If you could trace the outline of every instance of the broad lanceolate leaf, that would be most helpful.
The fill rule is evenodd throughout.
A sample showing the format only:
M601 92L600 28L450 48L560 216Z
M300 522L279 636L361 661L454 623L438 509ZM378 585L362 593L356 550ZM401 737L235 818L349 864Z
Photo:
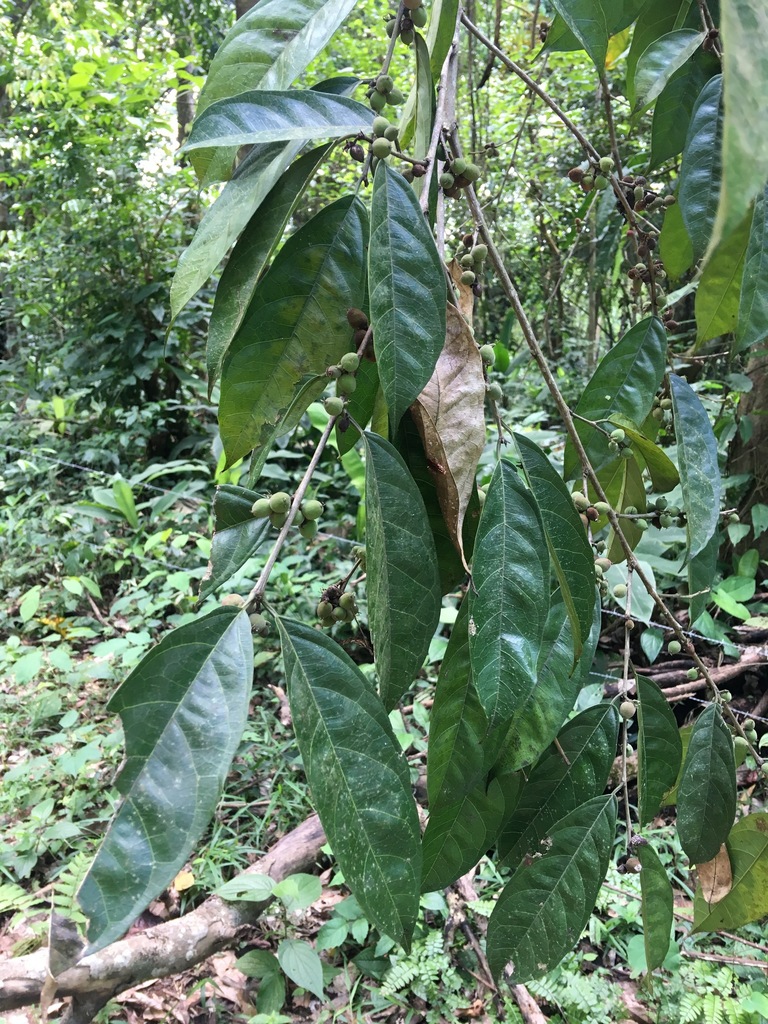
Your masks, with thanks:
M189 138L183 147L184 151L216 147L236 147L282 141L340 137L370 130L374 112L356 100L311 90L267 92L256 90L214 103L195 119Z
M626 73L627 95L631 105L635 106L635 74L640 58L653 42L673 30L685 27L695 27L699 24L698 12L694 12L694 22L690 25L685 21L686 9L690 7L690 0L647 0L642 9L642 17L637 20L632 31L632 40L626 59Z
M709 79L720 71L719 61L713 54L699 50L680 68L672 75L654 104L651 137L651 168L655 168L683 151L693 111L699 95Z
M609 17L604 0L553 0L553 4L558 13L601 73L604 69L609 35ZM616 6L615 1L612 6Z
M673 890L666 871L654 849L646 840L633 846L633 852L639 859L641 866L640 876L641 888L641 911L646 959L646 966L649 973L662 965L669 949L672 931L674 906L673 901Z
M724 723L718 706L712 704L699 716L694 725L684 763L677 796L677 828L683 850L693 863L709 861L716 855L732 827L736 810L736 783L733 741L730 732Z
M742 289L745 258L750 235L751 214L740 225L711 252L700 279L695 301L695 314L697 326L696 349L710 339L735 331Z
M682 159L678 197L684 223L693 247L694 257L698 260L703 256L710 242L717 209L722 170L722 133L723 127L722 100L722 76L718 75L709 80L699 96L692 115Z
M173 631L144 657L111 699L108 708L120 715L125 732L126 760L116 783L124 799L78 892L78 900L88 920L89 954L118 939L148 904L171 882L188 858L213 813L246 722L251 688L253 649L248 616L240 610L222 607Z
M411 684L422 665L439 619L441 597L435 548L422 498L400 454L378 434L365 433L366 470L366 541L368 553L367 591L369 618L382 702L388 710L394 707Z
M723 40L723 65L725 113L722 138L723 154L722 186L711 245L713 250L721 238L727 238L738 227L756 196L762 192L768 178L768 139L762 130L763 98L768 91L768 54L762 44L768 36L768 7L760 0L728 0L722 4L720 28Z
M664 795L675 784L682 759L682 744L675 717L656 683L641 675L636 675L638 706L637 716L638 726L638 773L639 817L641 826L651 821L661 806Z
M411 413L419 431L429 466L433 474L438 497L446 524L454 544L464 560L462 532L465 515L473 492L478 463L485 444L485 384L481 357L469 326L457 309L450 303L447 307L445 343L431 377L411 408Z
M515 470L509 463L502 461L496 467L488 491L476 537L472 583L469 592L471 672L491 729L510 720L520 706L526 702L537 682L537 667L549 605L549 558L540 512L531 492L522 484Z
M551 827L542 846L543 854L518 869L500 896L489 921L487 943L488 961L495 978L503 977L511 984L522 983L544 975L554 968L575 944L590 915L607 870L616 827L616 803L613 797L599 796L582 804Z
M268 535L270 528L269 519L254 519L250 508L260 495L243 487L225 485L217 488L214 503L215 526L208 569L201 585L200 596L204 598L215 591L228 580L252 557Z
M677 29L662 36L649 45L638 61L634 81L636 98L634 106L636 110L645 108L658 97L674 73L683 66L699 47L705 38L705 32L689 29Z
M511 820L505 826L499 841L499 852L509 866L516 866L526 857L541 853L546 846L545 837L549 836L552 825L585 801L603 792L615 757L618 737L619 716L614 705L605 703L590 708L571 719L557 736L560 749L553 745L533 768L521 794Z
M697 395L684 379L674 374L669 374L670 390L673 403L674 420L684 509L686 513L689 557L693 557L702 551L716 530L720 511L721 481L718 463L717 443L707 413Z
M371 923L407 947L417 917L421 860L419 823L407 768L381 702L357 667L333 640L309 626L289 620L278 621L288 681L288 692L296 735L313 799L327 836L346 879Z
M602 359L576 407L576 413L590 420L610 419L615 413L624 416L634 423L641 424L649 413L666 365L667 338L663 325L657 317L650 317L634 326ZM608 437L590 425L577 420L576 427L592 464L597 470L614 459L608 449ZM566 479L572 479L579 471L578 457L569 441L566 447L564 475Z
M367 213L360 199L347 196L328 206L287 240L266 276L260 282L238 333L231 343L222 366L221 395L219 422L222 439L230 464L250 451L268 445L282 426L293 399L307 377L321 375L351 347L351 331L345 315L349 306L362 307L365 296L365 248L367 233ZM302 413L325 386L322 382L304 395Z
M693 931L716 931L724 929L733 930L751 922L758 921L768 916L768 813L760 812L745 816L735 824L726 841L726 847L730 858L732 874L732 886L730 892L719 902L710 906L699 888L695 896Z
M576 658L580 657L582 646L591 631L595 599L595 576L594 557L581 520L574 507L571 495L560 476L540 449L524 435L516 434L515 439L528 481L541 513L552 565L560 585L560 593L573 627L574 653Z
M755 346L763 346L768 335L768 187L756 200L751 226L746 256L738 314L738 319L733 348L734 353L746 351Z
M660 254L668 274L673 279L678 279L691 267L694 261L693 248L684 223L680 203L666 209L659 239Z
M273 187L258 211L251 219L231 254L219 281L209 323L206 357L209 395L218 378L222 360L246 313L259 280L281 238L289 218L299 202L306 187L320 164L329 151L330 146L321 146L304 155L292 165Z
M446 338L446 288L444 267L436 248L433 237L412 188L400 174L381 161L376 169L371 207L371 234L369 254L369 287L371 320L380 378L392 424L396 427L405 411L425 388L433 372Z

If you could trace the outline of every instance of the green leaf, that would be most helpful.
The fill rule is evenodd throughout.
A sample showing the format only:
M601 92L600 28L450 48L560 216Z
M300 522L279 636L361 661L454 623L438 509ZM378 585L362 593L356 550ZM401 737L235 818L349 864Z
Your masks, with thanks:
M579 515L576 511L570 493L560 476L540 449L524 435L515 433L515 439L530 487L541 513L552 565L560 585L560 592L573 628L575 658L580 656L583 644L591 631L595 598L595 577L594 556Z
M246 723L252 678L252 639L247 615L241 611L221 607L170 632L142 660L109 701L108 710L120 715L125 733L126 757L116 785L124 799L78 892L79 903L89 922L89 954L118 939L147 905L169 884L188 859L214 811Z
M402 458L393 446L376 434L365 433L366 470L366 541L368 553L367 591L369 620L383 705L390 710L410 686L422 665L439 620L440 608L440 591L435 548L423 500Z
M651 822L661 806L664 795L675 784L682 761L682 744L675 717L666 699L654 681L643 676L635 674L637 692L639 821L641 826Z
M660 95L674 73L684 65L700 46L705 38L705 32L692 29L677 29L654 40L642 54L637 64L634 81L635 99L633 106L635 111L646 108Z
M419 395L432 375L446 337L446 292L445 271L430 230L412 188L400 174L381 161L376 169L371 206L371 234L369 254L369 282L371 321L379 374L393 428L397 426L404 412Z
M702 863L714 858L732 827L736 811L736 782L733 740L717 705L710 705L697 719L694 725L684 763L677 796L677 831L684 851L693 864Z
M260 282L242 324L223 361L219 418L221 435L230 465L253 449L262 450L285 426L285 419L296 393L303 390L301 406L291 410L295 422L325 387L324 380L302 390L307 377L321 375L350 348L352 333L346 318L347 308L363 306L365 294L365 248L367 232L367 213L360 199L347 195L321 211L287 240L265 277Z
M666 365L667 338L663 325L657 317L650 317L631 328L618 343L604 356L586 387L576 407L577 414L590 420L607 420L618 414L627 418L634 423L642 423L650 411ZM577 420L576 428L593 466L598 470L614 460L608 448L608 437L591 425ZM566 445L564 479L572 479L580 469L577 455L570 440Z
M710 245L712 250L738 228L753 201L762 191L768 178L768 141L761 122L764 114L763 98L768 92L768 54L763 43L768 36L768 9L762 0L728 0L722 4L720 28L723 43L724 119L722 138L722 185L718 210Z
M735 331L741 296L745 259L750 235L751 215L749 215L737 229L719 244L709 257L700 279L695 301L695 314L697 325L696 349L712 338Z
M270 524L268 519L254 519L250 508L261 495L242 487L231 485L218 486L214 500L215 527L213 536L209 566L201 585L200 594L201 599L214 592L235 574L253 556L269 534Z
M439 81L444 62L452 44L456 26L459 8L459 0L436 0L430 7L430 17L427 32L427 43L431 58L431 74L433 81Z
M647 840L632 845L633 852L638 858L641 865L640 877L641 889L641 912L647 969L649 973L662 965L667 955L670 945L674 915L673 892L667 873L654 849Z
M600 474L600 479L610 504L617 510L623 510L631 506L636 508L641 512L646 510L646 490L641 470L636 458L626 460L620 459L611 466L606 467ZM626 557L624 550L615 533L611 527L608 538L606 554L615 565L623 562ZM624 520L622 526L624 536L634 550L644 535L634 524L633 520ZM639 608L633 604L634 609L639 612Z
M252 217L232 252L219 281L209 323L206 357L209 397L219 375L222 360L248 309L258 282L281 238L286 225L317 169L330 150L330 146L321 146L304 155L291 166L272 188L257 213Z
M383 932L408 948L418 912L419 885L421 869L420 828L408 772L384 708L368 682L341 647L318 630L292 620L278 620L288 683L288 693L298 745L316 808L341 870L369 920Z
M182 150L187 153L199 148L234 147L283 141L341 137L370 131L374 113L370 108L352 99L311 90L297 91L269 91L253 90L213 103L195 119L190 135Z
M320 1000L324 1000L322 963L318 954L308 943L297 939L283 939L278 946L277 956L280 966L288 978L298 986L314 993Z
M678 471L674 464L663 449L645 436L638 427L622 416L613 416L610 422L622 428L636 453L640 455L649 472L653 486L653 490L660 493L666 493L672 490L679 484L680 480Z
M646 0L641 10L642 16L638 19L633 28L631 44L626 59L626 74L627 96L631 106L635 107L635 88L634 81L637 65L642 55L653 42L665 34L686 25L686 9L690 8L690 0L670 0ZM694 21L692 27L699 22ZM698 18L698 10L695 14Z
M242 874L219 886L214 893L225 901L271 902L273 898L273 892L276 884L270 876L259 874Z
M741 294L739 303L737 327L733 347L733 353L739 353L764 344L768 334L768 188L756 199L747 248Z
M662 806L667 806L676 805L677 799L678 789L683 770L693 728L693 724L680 727L679 732L682 748L682 763L675 783L665 795L662 800Z
M703 550L717 528L720 508L721 484L716 440L707 414L699 398L687 382L675 374L669 374L670 392L672 398L683 503L686 514L689 557L693 557Z
M140 522L131 487L129 483L122 479L116 479L112 487L115 503L116 505L130 526L135 529L139 528Z
M720 64L714 54L699 50L680 68L670 78L654 105L651 138L651 152L650 167L654 168L681 153L684 148L691 119L697 99L709 79L720 71ZM665 221L669 213L665 211Z
M377 399L381 393L377 367L376 363L365 357L361 362L356 374L357 385L355 391L347 400L347 415L364 429L372 419ZM355 447L361 436L356 427L350 423L345 430L341 430L341 423L337 421L335 436L340 456L344 456Z
M613 797L600 796L582 804L552 826L547 835L542 855L519 868L500 896L489 920L487 942L487 954L492 973L499 981L503 975L508 984L523 983L544 975L554 968L576 943L589 918L607 869L614 838L616 822L616 803Z
M668 274L674 280L678 279L692 266L694 259L693 248L684 224L682 211L679 203L665 210L664 219L659 239L660 254Z
M699 887L695 895L693 932L708 931L733 930L768 916L768 813L760 812L746 815L735 824L727 838L726 845L731 864L733 883L730 891L722 900L712 905L707 903Z
M321 898L322 894L322 884L317 876L304 873L292 873L274 886L273 893L283 904L287 913L293 913L306 908Z
M554 824L584 801L603 792L615 757L618 738L619 717L614 704L602 703L578 714L566 724L557 737L560 749L553 744L532 770L521 794L511 819L505 826L499 841L499 851L507 865L516 866L525 858L540 852L540 846Z
M560 17L576 38L597 68L598 72L603 73L609 37L631 22L640 3L629 4L629 20L622 24L623 19L617 19L617 15L624 13L625 5L612 0L553 0L553 4Z
M537 682L537 667L549 605L549 559L540 512L533 496L521 482L515 470L509 463L501 461L495 469L483 508L475 544L472 584L469 591L470 649L473 678L491 728L510 720L518 708L526 702Z
M695 259L701 259L709 245L717 210L722 171L722 149L723 127L722 98L722 76L718 75L708 81L699 95L690 121L681 167L678 194L684 224L692 245Z

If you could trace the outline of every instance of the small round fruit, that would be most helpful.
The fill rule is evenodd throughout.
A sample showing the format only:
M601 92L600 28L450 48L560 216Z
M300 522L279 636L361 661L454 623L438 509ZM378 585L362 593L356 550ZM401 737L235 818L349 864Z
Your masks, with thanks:
M677 655L681 653L682 647L680 642L676 640L671 640L667 646L667 650L670 655Z
M625 460L633 459L633 450L629 447L625 447L620 449L619 456Z
M619 712L623 720L627 720L632 719L635 715L636 711L636 707L633 701L629 700L625 700L620 705Z
M481 508L484 504L486 500L487 495L487 491L482 488L478 488L477 493L478 501Z
M299 533L304 539L311 540L318 534L318 523L313 520L308 520L299 525Z
M372 131L375 137L383 137L386 130L391 126L391 122L385 116L379 116L374 119L372 125Z
M282 491L278 491L271 495L269 499L269 508L272 513L284 514L289 511L291 504L291 499L289 494Z
M387 75L380 75L375 82L375 90L382 94L388 94L394 87L394 81L390 75L386 74Z
M357 386L356 378L351 374L345 373L337 380L336 385L337 395L344 396L349 396L353 394Z
M605 557L597 558L595 564L600 567L603 571L607 571L611 567L612 563L611 559Z
M624 514L629 515L634 515L638 514L638 508L632 505L628 505L624 510Z
M721 702L728 703L733 700L733 694L728 690L720 690L719 694Z
M357 612L357 604L354 593L346 592L339 597L339 606L341 607L346 611L353 613L353 614Z
M478 262L485 260L488 254L488 247L483 243L479 243L472 248L471 253L473 261Z
M386 105L386 96L378 92L374 91L369 98L369 102L372 109L378 113L382 111Z
M440 174L439 183L440 187L444 189L449 189L453 187L455 182L455 178L453 174L447 171Z
M609 186L609 182L607 178L601 174L595 175L594 184L594 188L598 190L604 190Z
M330 619L332 616L334 606L329 601L321 600L316 607L316 613L319 619Z
M278 529L282 528L287 520L287 513L276 513L274 512L270 514L269 519L272 526Z
M411 12L411 18L415 27L422 28L426 26L428 18L426 10L422 5Z
M388 139L381 137L375 139L372 145L372 151L374 156L378 159L385 159L391 155L392 151L392 144Z
M690 668L686 673L688 680L696 680L699 676L699 671L695 668Z
M660 511L666 510L668 505L667 499L662 496L655 498L654 504L655 508Z
M586 496L582 493L577 491L572 493L571 496L575 508L579 511L585 511L590 505L590 503Z
M460 279L462 284L469 286L475 283L476 277L474 272L470 270L465 270L462 274Z
M318 499L305 499L301 504L300 508L306 520L311 521L317 520L323 513L324 506Z
M742 760L749 754L749 744L748 740L741 736L736 736L734 739L734 752L737 762Z
M608 443L608 447L609 451L613 454L618 454L619 450L620 450L619 446L617 442L611 440Z
M503 392L501 386L497 383L493 382L488 385L486 389L487 395L490 400L497 402L501 400L503 396Z
M251 507L251 513L256 518L266 518L272 510L271 507L269 498L260 498L255 501Z
M625 584L618 584L613 587L613 594L614 598L618 599L622 599L626 597L627 593L627 588Z
M761 764L760 768L761 772L764 776L768 777L768 761L766 761Z
M488 367L492 367L495 363L496 355L494 347L489 344L481 346L480 353L483 364Z
M400 32L400 39L405 45L409 45L413 43L415 36L413 30L405 30Z
M610 433L610 438L618 443L620 443L624 441L626 437L625 431L621 428L617 428Z
M647 520L643 519L637 519L634 523L634 527L644 533L649 527Z
M347 374L356 372L360 364L359 356L353 352L347 352L341 359L339 363L340 368Z
M468 162L463 172L463 177L469 181L470 183L475 181L481 176L481 170L476 164Z
M260 613L253 613L249 617L252 632L262 637L266 637L270 631L270 625L264 616Z
M390 91L386 97L387 104L394 106L401 105L404 103L405 99L404 95L401 90L395 87Z
M462 158L458 158L453 160L450 166L451 173L456 177L463 175L467 165L467 161Z
M390 125L386 130L384 134L384 138L391 142L395 145L398 137L398 127L395 125Z
M393 18L387 21L385 27L387 35L391 38L395 32L397 25L397 19Z
M370 324L367 316L362 310L352 307L347 310L346 317L348 322L351 327L357 330L366 330Z
M244 607L246 603L246 600L241 594L231 593L222 597L221 602L221 606L236 607Z
M344 403L342 398L338 397L327 397L324 402L324 407L329 416L334 417L341 415L344 410Z
M614 166L614 160L610 157L602 157L599 162L600 169L604 174L608 174L613 170Z
M345 609L340 606L333 609L332 617L335 621L339 622L348 621L348 614Z
M594 502L594 506L601 515L606 515L610 510L610 506L607 502L601 501Z
M675 525L675 519L671 516L663 512L659 517L659 525L663 528L669 528Z
M581 167L575 166L569 170L567 175L572 182L577 183L581 182L584 177L584 171Z

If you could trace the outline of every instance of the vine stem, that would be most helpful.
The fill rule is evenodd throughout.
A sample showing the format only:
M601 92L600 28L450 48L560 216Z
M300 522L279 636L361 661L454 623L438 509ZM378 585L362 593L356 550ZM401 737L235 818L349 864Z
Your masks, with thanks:
M455 118L454 104L455 100L455 88L451 87L454 80L458 57L459 15L458 15L453 39L442 68L438 88L438 99L432 133L427 154L424 161L427 167L431 170L433 164L436 160L437 149L443 132L447 126L445 122L453 122ZM429 207L429 187L423 187L420 198L421 209L426 214Z
M622 716L622 725L621 734L622 740L621 773L622 793L624 808L626 828L626 841L627 851L633 833L628 784L627 756L629 721ZM632 568L630 567L628 572L624 627L624 653L623 676L621 687L623 701L627 701L627 693L629 682L630 652L630 633L632 590Z
M272 570L278 558L297 513L311 481L311 479L329 439L338 417L332 417L327 423L319 440L309 464L295 492L287 518L273 546L269 556L254 586L246 599L246 610L258 607L265 591Z

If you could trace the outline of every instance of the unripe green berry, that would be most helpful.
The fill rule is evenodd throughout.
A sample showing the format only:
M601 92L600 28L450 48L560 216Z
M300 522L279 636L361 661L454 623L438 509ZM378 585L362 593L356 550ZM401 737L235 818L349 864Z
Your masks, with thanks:
M304 499L301 504L301 511L307 521L313 521L317 519L322 515L324 506L318 499Z
M619 443L624 441L626 437L625 431L621 428L617 428L610 433L610 438Z
M335 621L342 622L348 620L348 614L346 610L340 606L333 609L332 617Z
M474 262L470 254L466 254L461 257L459 261L462 267L466 268L470 268L473 266Z
M316 607L316 612L319 619L331 619L334 606L329 601L321 600Z
M659 517L659 525L663 528L668 528L672 527L675 523L675 519L671 516L663 512Z
M612 591L614 598L619 599L623 599L627 594L627 589L626 585L622 584L618 584L613 587L613 591Z
M387 104L395 106L403 104L405 99L404 95L400 89L395 87L387 94L386 98Z
M496 355L494 347L489 344L481 346L480 351L481 358L483 362L487 367L491 367L495 363Z
M723 689L719 691L720 700L725 703L728 703L733 700L733 694L728 690Z
M486 390L488 398L493 401L497 402L501 400L503 396L502 387L497 383L493 382L487 386Z
M656 509L660 511L664 511L667 507L667 499L662 496L656 498L654 504Z
M612 440L608 442L608 448L611 453L616 454L620 451L619 446L617 442Z
M346 396L350 396L356 390L357 384L356 378L351 374L344 374L337 380L336 385L337 395Z
M354 373L358 370L360 363L359 356L353 352L347 352L341 359L339 365L342 371L347 374Z
M388 75L380 75L377 79L375 85L376 91L382 94L387 94L394 88L394 82L391 76L387 74Z
M470 270L465 270L462 274L460 279L462 284L469 286L475 283L476 277L474 272Z
M634 522L635 527L641 532L645 532L649 527L647 520L643 519L639 519Z
M343 608L346 611L353 613L353 614L357 612L357 603L354 594L348 592L344 592L339 599L339 606Z
M467 164L463 172L463 177L469 181L470 183L476 181L480 176L481 172L479 167L473 163L467 163Z
M638 510L636 506L630 505L623 510L626 515L634 515L638 514Z
M318 523L314 520L308 520L299 525L299 533L304 539L311 540L318 534Z
M268 635L270 631L270 625L264 616L260 613L253 613L249 617L252 632L262 637L264 637Z
M749 754L749 744L748 740L741 736L736 736L734 739L734 752L737 762L742 761Z
M629 720L633 718L636 712L636 707L633 701L629 700L625 700L620 704L619 711L621 717L625 720Z
M680 642L676 640L671 640L667 646L667 650L670 655L677 655L682 651L682 647Z
M619 456L625 460L633 459L633 450L629 447L625 447L620 449Z
M463 175L467 165L467 161L462 158L458 158L453 160L450 166L451 173L456 177Z
M392 152L392 147L391 143L388 139L381 137L375 139L372 145L372 152L375 157L382 160L390 156Z
M428 18L426 9L422 6L421 6L411 11L411 19L415 27L422 28L426 26Z
M449 172L443 172L440 176L439 180L439 184L441 188L445 189L449 189L453 187L455 182L455 176Z
M399 38L405 45L409 45L413 43L415 36L413 30L405 30L401 32Z
M329 416L334 417L341 415L344 409L344 403L342 399L338 397L327 397L324 402L324 407Z
M272 512L269 517L272 526L278 529L282 528L287 520L287 513L278 513Z
M598 190L604 190L609 186L609 182L607 178L601 174L595 175L594 184L594 188Z
M269 498L260 498L255 501L251 507L251 512L254 518L266 518L270 513L272 511Z
M385 116L379 116L373 119L372 130L374 136L379 137L383 137L385 132L391 125L390 121Z
M601 501L594 502L594 506L601 515L606 515L610 510L610 506L607 502Z
M471 254L473 261L478 262L486 259L488 254L488 249L486 245L482 243L479 243L471 249Z
M397 19L393 18L386 22L386 26L385 27L387 35L391 38L393 35L397 26Z
M390 125L386 130L383 137L394 144L398 138L398 127L395 125Z
M590 503L586 496L582 493L577 491L572 493L571 496L575 508L579 511L585 511L590 505Z
M381 112L384 108L386 104L386 97L381 93L374 91L369 98L369 102L372 109L377 112Z
M222 597L221 602L221 606L238 607L243 608L246 604L246 599L240 594L231 593Z
M271 495L269 499L269 507L271 512L276 513L286 513L290 510L291 502L290 495L282 491L278 491Z
M686 675L689 680L695 680L699 678L699 673L696 668L692 668L687 671Z
M600 567L603 571L607 571L613 564L610 558L602 557L597 559L595 564Z
M610 157L606 156L601 158L599 162L600 170L605 174L609 173L613 170L614 166L614 160Z

